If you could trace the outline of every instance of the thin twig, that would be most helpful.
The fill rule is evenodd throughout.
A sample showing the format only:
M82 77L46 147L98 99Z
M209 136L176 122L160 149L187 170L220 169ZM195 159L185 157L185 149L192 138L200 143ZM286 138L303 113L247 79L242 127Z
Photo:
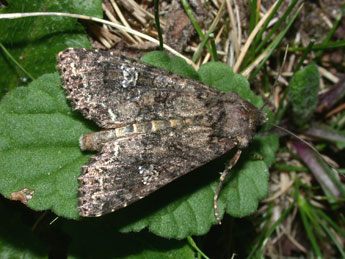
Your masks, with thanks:
M140 37L156 44L159 45L159 41L154 38L142 33L127 27L102 19L85 15L74 14L57 12L31 12L27 13L16 13L4 14L0 14L0 19L14 19L26 17L43 16L51 16L70 17L85 20L90 20L95 22L100 23L106 24L119 30L122 30ZM164 43L164 48L169 51L173 54L182 58L188 63L194 67L195 68L196 67L195 63L175 50L169 46L165 44Z

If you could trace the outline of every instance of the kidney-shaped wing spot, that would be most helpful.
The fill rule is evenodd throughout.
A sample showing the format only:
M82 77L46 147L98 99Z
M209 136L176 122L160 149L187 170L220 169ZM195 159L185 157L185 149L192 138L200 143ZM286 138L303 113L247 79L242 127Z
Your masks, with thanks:
M57 58L63 84L68 99L72 104L73 108L81 112L85 117L94 121L102 128L116 128L128 124L142 121L155 120L202 115L202 108L204 108L204 101L219 94L217 90L198 81L180 76L171 72L148 65L123 56L114 55L108 51L99 51L84 49L70 49L59 53Z

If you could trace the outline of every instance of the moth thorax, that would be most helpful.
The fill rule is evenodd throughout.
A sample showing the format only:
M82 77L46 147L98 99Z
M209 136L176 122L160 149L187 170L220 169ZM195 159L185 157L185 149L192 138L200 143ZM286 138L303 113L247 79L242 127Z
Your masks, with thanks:
M248 102L247 102L242 99L237 102L228 103L224 103L225 117L222 124L223 130L224 135L231 138L235 138L238 143L238 148L246 148L249 144L258 128L260 126L266 121L266 117L264 113Z

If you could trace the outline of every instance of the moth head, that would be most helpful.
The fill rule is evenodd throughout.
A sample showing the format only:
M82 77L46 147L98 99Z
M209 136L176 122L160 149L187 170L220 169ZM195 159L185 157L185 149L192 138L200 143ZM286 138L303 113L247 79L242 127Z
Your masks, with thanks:
M234 138L238 143L238 148L246 148L250 143L258 128L266 122L267 118L265 113L254 106L254 105L238 96L235 92L230 92L225 94L223 99L224 103L224 107L225 115L224 120L222 124L224 136L225 135L228 137Z

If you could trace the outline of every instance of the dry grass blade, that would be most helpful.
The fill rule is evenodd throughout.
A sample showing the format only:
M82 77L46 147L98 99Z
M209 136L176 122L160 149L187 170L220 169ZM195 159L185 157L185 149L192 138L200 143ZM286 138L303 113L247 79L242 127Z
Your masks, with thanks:
M102 19L85 15L74 14L57 12L30 12L28 13L16 13L4 14L0 14L0 19L11 19L27 17L40 16L53 16L70 17L79 19L92 21L105 24L115 28L119 30L125 31L132 34L140 37L156 44L157 45L159 45L159 41L154 38L142 33L130 28L128 28L119 24ZM169 46L164 44L164 48L169 51L173 54L182 58L188 63L194 67L196 67L196 66L192 61Z
M234 45L236 55L238 58L238 56L240 52L240 43L238 40L238 31L236 25L236 21L232 6L230 2L230 0L226 0L228 12L229 12L230 21L232 30L231 33L232 42Z
M154 19L154 15L153 15L149 12L136 3L134 0L127 0L127 2L129 2L134 8L140 12L141 12L146 15L152 19ZM164 25L166 24L162 21L161 20L162 25ZM122 2L124 2L123 0Z
M252 32L249 36L244 46L242 47L241 52L239 56L233 69L235 73L238 72L238 71L245 56L248 50L256 35L266 20L270 15L274 9L275 6L277 2L275 2L270 8L266 14L264 15L260 21L255 27Z
M132 29L131 27L123 15L120 9L114 0L110 0L110 2L114 9L116 13L119 17L124 26L126 26L128 28ZM141 43L143 42L140 37L135 36L136 40Z

